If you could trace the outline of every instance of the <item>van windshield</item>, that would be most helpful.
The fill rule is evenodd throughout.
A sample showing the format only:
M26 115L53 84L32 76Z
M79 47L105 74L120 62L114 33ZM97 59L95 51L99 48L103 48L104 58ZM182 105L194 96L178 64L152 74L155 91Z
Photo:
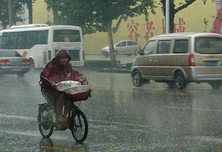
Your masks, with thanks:
M154 50L155 45L155 41L149 41L145 46L143 49L143 55L145 55L152 54Z
M221 38L213 37L199 37L195 39L195 50L197 53L204 54L221 54L222 52L222 40Z

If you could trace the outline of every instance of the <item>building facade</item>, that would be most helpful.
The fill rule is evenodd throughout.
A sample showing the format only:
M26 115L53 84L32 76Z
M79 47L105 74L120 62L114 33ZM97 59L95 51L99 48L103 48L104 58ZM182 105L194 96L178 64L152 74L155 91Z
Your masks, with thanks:
M128 39L136 41L143 47L144 45L151 37L165 33L165 20L163 15L162 6L160 0L156 0L157 7L155 10L156 14L149 13L148 21L145 20L145 16L142 15L134 18L131 18L123 15L113 22L113 37L114 41L122 40L124 39ZM175 15L174 26L174 32L212 32L213 25L217 24L216 23L221 25L222 23L218 23L218 17L220 6L216 5L219 0L215 0L215 2L208 0L205 5L202 0L198 0L186 8L180 11ZM98 32L93 34L88 35L84 35L85 45L85 54L100 54L101 48L108 44L108 34L105 32ZM37 0L33 5L33 24L41 24L52 21L53 16L52 15L52 11L48 10L44 0ZM176 1L176 8L181 6L182 0L180 1ZM216 28L214 31L216 32Z

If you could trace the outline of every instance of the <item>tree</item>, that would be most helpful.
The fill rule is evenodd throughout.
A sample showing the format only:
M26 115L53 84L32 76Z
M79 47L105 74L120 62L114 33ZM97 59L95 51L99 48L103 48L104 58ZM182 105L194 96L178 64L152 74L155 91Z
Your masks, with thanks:
M134 17L138 15L144 14L148 20L149 9L153 14L155 6L153 0L68 0L64 1L60 0L56 1L56 3L52 0L45 0L49 7L52 7L52 9L57 11L59 21L55 20L56 23L60 23L72 25L77 25L82 27L85 33L92 33L98 31L108 32L108 36L110 51L110 58L112 66L116 66L116 60L114 52L113 40L112 33L112 21L116 19L122 15L125 15L130 17Z
M61 24L62 22L60 21L60 17L62 20L62 16L61 13L59 17L59 11L60 13L63 12L62 6L63 4L63 0L55 0L57 1L53 0L45 0L46 3L48 8L52 8L54 19L54 24ZM67 0L66 3L69 1L70 0Z
M21 22L23 21L19 15L23 13L24 13L24 6L23 8L24 1L31 1L29 0L11 0L12 4L12 16L13 24L14 24L19 21ZM9 17L8 6L7 8L8 4L8 0L0 0L0 20L2 23L3 29L5 29L8 24L9 26Z
M184 1L183 5L181 2L182 5L176 8L175 7L174 0L169 0L170 2L169 7L170 5L170 15L169 13L170 19L169 18L170 26L169 24L170 28L170 33L174 33L174 18L176 13L186 8L190 5L196 1L198 0L184 0ZM166 5L166 0L162 0L159 2L161 2L163 6L162 9L163 7L163 13L165 17L165 13L166 7L165 7ZM205 4L207 0L202 0L204 4Z
M37 0L21 0L21 2L27 5L29 18L29 24L32 24L33 22L33 12L32 14L33 8L32 3L33 3Z

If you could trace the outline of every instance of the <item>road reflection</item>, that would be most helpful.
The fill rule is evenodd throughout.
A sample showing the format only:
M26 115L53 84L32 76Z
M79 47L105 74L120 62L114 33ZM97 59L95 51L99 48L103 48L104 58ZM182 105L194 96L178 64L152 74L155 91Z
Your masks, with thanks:
M54 152L54 151L58 152L56 151L61 151L74 152L72 151L79 152L88 152L88 148L86 144L82 143L75 143L75 141L72 145L70 142L71 141L64 141L62 142L63 144L62 143L61 145L61 141L53 139L47 138L42 138L39 143L39 147L40 151ZM67 146L68 145L70 146Z
M89 80L93 88L92 97L86 101L81 102L81 110L85 113L89 123L89 133L84 144L76 144L70 131L58 132L53 133L50 139L41 138L38 127L31 125L31 121L36 120L38 112L38 107L37 102L42 102L43 98L40 92L40 88L38 85L39 74L35 73L30 76L20 79L14 76L4 77L0 80L1 89L0 94L1 108L0 106L2 124L0 126L3 140L5 137L8 141L2 140L2 145L7 145L3 143L9 143L13 145L19 145L23 144L31 149L30 143L37 147L37 151L84 151L88 152L95 151L187 151L216 151L222 148L222 120L221 116L222 112L222 107L221 98L222 90L214 90L207 84L190 84L185 90L179 90L169 89L166 84L154 83L147 84L140 88L136 88L132 85L130 76L125 74L101 73L90 71L82 71ZM19 139L18 143L13 139ZM29 134L25 133L29 130ZM12 134L16 132L20 134Z

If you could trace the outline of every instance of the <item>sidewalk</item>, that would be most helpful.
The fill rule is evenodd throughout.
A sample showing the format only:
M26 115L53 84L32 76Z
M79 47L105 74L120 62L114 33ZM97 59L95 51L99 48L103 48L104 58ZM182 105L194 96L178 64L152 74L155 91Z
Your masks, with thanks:
M107 72L124 73L130 73L130 69L133 61L135 57L134 55L129 56L125 55L119 55L116 57L117 65L118 66L113 67L111 66L110 57L103 57L105 56L98 54L99 55L92 54L94 55L89 54L85 54L85 67L88 67L95 68L100 72Z

